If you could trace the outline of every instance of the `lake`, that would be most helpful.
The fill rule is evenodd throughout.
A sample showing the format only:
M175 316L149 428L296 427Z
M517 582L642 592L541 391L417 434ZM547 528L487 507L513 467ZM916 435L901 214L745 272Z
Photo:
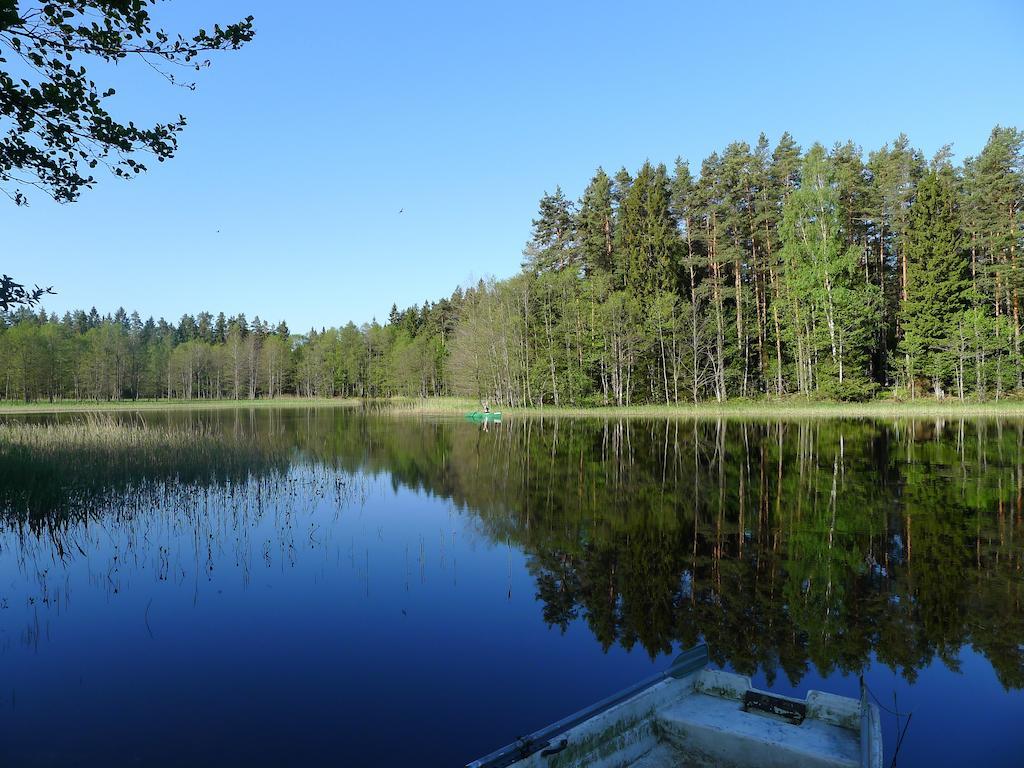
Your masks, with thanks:
M513 418L497 424L331 408L293 408L0 417L0 765L103 766L460 765L665 667L679 648L707 640L714 664L752 676L756 685L799 696L815 688L856 697L861 673L883 706L913 715L899 754L899 766L967 765L1020 766L1024 739L1024 422L989 420L719 421ZM882 712L888 764L906 719Z

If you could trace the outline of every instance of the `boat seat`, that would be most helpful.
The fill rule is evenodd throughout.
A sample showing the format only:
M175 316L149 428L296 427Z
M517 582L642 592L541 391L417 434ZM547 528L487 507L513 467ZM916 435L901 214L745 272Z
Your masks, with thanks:
M695 693L658 712L656 732L678 750L677 765L695 768L706 766L757 766L764 768L861 768L860 733L815 719L808 718L798 725L763 712L744 712L742 700L701 693Z

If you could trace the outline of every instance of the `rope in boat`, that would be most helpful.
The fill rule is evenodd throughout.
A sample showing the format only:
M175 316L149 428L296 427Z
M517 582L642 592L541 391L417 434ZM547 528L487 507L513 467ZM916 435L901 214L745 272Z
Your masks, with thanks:
M863 679L861 678L864 687L872 697L881 709L898 717L910 717L914 712L900 712L889 708L884 705L881 702Z
M867 684L862 675L860 678L861 685L871 696L879 707L881 709L893 715L897 718L897 730L899 734L892 760L890 764L890 768L895 768L899 752L913 715L913 711L907 712L901 712L897 709L891 709L882 703ZM900 730L900 717L905 717L906 721ZM895 700L896 694L894 689L894 706L897 706Z

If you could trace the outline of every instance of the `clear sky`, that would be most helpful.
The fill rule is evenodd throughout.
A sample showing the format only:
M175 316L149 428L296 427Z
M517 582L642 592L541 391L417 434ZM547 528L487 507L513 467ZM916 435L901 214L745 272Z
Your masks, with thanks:
M929 156L950 141L958 158L978 153L995 123L1024 127L1024 4L1018 0L959 2L522 2L281 2L277 0L171 0L162 14L168 28L185 31L254 14L258 32L250 47L218 57L193 92L174 88L136 67L108 74L119 87L109 109L138 123L185 114L190 119L176 158L130 183L106 176L76 204L57 206L34 194L30 208L1 207L4 247L0 269L24 280L55 285L60 295L45 302L49 310L96 306L102 313L124 307L171 320L203 309L287 321L294 331L386 317L392 301L404 306L449 295L456 285L517 272L538 198L558 185L577 198L598 164L609 170L686 157L697 171L702 158L733 140L755 141L763 130L773 143L786 129L804 146L852 138L868 152L904 132Z

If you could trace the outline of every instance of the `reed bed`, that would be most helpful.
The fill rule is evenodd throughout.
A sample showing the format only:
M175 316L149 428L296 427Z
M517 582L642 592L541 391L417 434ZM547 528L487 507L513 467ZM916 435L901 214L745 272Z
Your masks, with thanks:
M56 413L135 412L182 410L260 410L270 408L359 407L363 401L357 398L307 398L295 396L280 397L250 400L208 399L172 399L100 401L90 400L59 400L52 402L36 402L0 401L0 415L11 414Z
M479 401L466 398L444 397L417 398L407 397L394 397L372 401L368 401L368 407L372 410L377 410L383 413L435 415L461 415L470 412L483 410Z
M87 509L113 492L145 482L222 483L245 480L252 472L287 471L289 451L246 432L220 430L201 422L184 425L149 425L141 416L121 414L88 414L81 418L63 422L31 423L16 421L0 422L0 511L20 517L58 514Z
M72 421L37 423L18 421L0 422L0 456L4 457L19 452L29 452L37 459L72 456L75 464L94 464L114 459L119 463L147 465L170 458L180 459L185 463L203 463L216 456L221 456L226 447L237 448L249 444L244 435L216 430L208 423L198 422L186 425L151 425L138 415L94 414L90 413Z

